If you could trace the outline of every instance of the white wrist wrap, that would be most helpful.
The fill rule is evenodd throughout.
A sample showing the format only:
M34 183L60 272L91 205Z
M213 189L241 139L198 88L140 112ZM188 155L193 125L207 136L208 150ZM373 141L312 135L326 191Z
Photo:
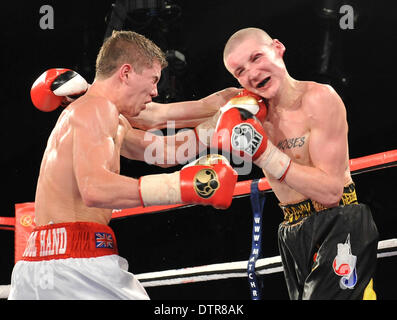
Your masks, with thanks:
M285 154L272 144L270 140L268 140L266 149L264 153L257 159L254 162L257 166L263 169L271 175L277 179L281 179L286 172L289 167L291 160L288 155Z
M140 178L140 193L142 201L144 206L163 205L176 204L181 203L180 178L180 171L175 172L170 174L162 174L150 175L144 176Z

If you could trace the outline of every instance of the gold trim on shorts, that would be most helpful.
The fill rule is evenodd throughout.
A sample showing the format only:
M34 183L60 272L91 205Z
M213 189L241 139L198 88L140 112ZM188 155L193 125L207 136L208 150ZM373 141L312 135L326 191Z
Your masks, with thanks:
M300 221L304 218L311 215L311 214L325 210L330 208L324 206L316 201L310 199L306 199L297 203L288 204L278 203L284 215L284 223L294 224ZM344 187L343 193L339 203L339 205L358 204L356 191L354 183L350 183L350 184Z

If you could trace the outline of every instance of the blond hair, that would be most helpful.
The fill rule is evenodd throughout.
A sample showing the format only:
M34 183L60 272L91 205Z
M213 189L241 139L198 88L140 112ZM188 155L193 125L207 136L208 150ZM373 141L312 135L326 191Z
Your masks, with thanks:
M271 44L272 40L268 33L261 29L257 28L249 27L251 28L245 28L238 31L233 34L228 40L224 48L223 56L224 60L225 60L228 55L233 51L236 46L244 40L248 38L255 39L261 43L266 44Z
M155 61L159 62L162 68L166 67L167 63L164 52L155 44L153 42L142 35L131 31L113 31L112 35L106 39L101 47L96 60L96 78L104 79L110 77L119 67L125 63L131 64L135 72L141 73L144 68L152 68L154 60Z

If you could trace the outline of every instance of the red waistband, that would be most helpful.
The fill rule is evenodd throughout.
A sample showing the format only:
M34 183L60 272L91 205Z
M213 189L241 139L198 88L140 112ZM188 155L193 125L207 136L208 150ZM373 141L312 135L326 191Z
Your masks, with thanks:
M113 231L109 226L96 223L86 222L75 222L71 223L61 223L35 227L29 237L26 248L22 256L22 260L33 261L73 258L87 258L96 257L114 254L118 254L116 239Z

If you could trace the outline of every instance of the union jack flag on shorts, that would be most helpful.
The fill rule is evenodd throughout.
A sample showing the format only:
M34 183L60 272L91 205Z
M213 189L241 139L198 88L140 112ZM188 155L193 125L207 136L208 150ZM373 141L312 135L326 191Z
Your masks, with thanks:
M96 248L109 248L113 249L113 242L112 235L108 233L97 232L96 234L95 232Z

